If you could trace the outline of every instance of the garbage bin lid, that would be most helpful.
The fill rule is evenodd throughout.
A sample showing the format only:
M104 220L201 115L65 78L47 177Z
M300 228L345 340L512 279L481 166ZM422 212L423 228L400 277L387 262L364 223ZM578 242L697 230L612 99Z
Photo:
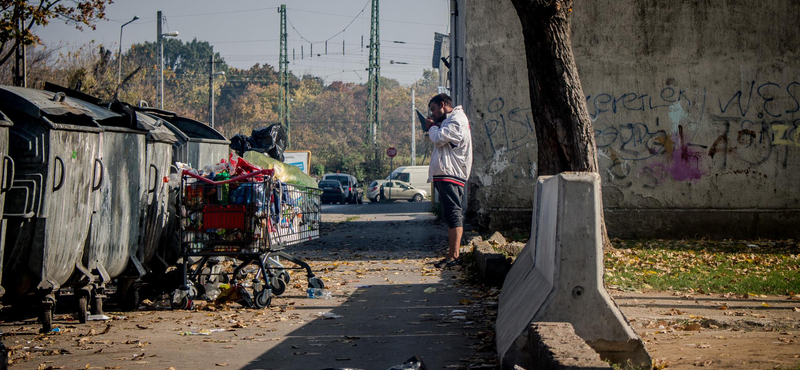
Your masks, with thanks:
M158 117L163 119L171 124L170 129L179 131L190 139L199 139L218 140L228 142L228 139L218 131L204 123L185 117L178 116L173 114L169 116L156 113L153 113Z
M13 126L13 122L1 111L0 112L0 127L6 127Z
M20 87L2 86L0 90L0 107L7 112L17 111L38 119L44 117L55 123L98 128L97 120L105 119L106 115L100 112L89 109L88 103L69 97L64 94Z
M154 117L145 113L137 111L136 113L137 119L137 124L143 129L148 130L148 141L152 141L163 142L172 144L178 141L178 139L169 129L164 126L164 121L159 118Z

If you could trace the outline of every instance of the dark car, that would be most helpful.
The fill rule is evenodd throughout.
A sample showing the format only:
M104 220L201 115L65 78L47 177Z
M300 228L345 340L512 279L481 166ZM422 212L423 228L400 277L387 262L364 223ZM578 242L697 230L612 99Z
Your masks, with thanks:
M354 204L363 202L363 189L354 176L347 174L339 173L325 174L322 181L329 180L335 180L339 181L345 194L345 201Z
M338 180L323 180L319 182L318 187L323 190L321 197L322 203L342 203L346 201L347 195L344 190L341 184Z

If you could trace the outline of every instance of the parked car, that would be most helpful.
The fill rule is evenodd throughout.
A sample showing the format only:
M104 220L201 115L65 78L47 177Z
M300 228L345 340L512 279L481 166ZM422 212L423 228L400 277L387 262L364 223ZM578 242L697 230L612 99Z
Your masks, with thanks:
M345 194L345 201L354 204L363 202L363 189L354 176L342 173L335 173L331 174L326 174L323 176L323 180L336 180L341 183L342 189Z
M401 200L407 200L410 202L420 202L427 197L427 193L425 190L417 188L408 183L396 180L390 180L382 184L383 190L383 195L378 194L377 199L383 198L388 201ZM379 187L379 193L380 191L380 186Z
M428 182L429 174L429 166L407 166L399 167L392 172L389 177L389 180L397 180L408 183L417 188L429 190L431 188Z
M323 192L321 196L321 203L342 203L346 201L347 195L344 190L341 184L338 180L323 180L319 182L318 186Z
M371 202L378 202L384 199L378 199L381 197L380 192L380 187L389 180L382 179L373 181L368 185L366 196Z

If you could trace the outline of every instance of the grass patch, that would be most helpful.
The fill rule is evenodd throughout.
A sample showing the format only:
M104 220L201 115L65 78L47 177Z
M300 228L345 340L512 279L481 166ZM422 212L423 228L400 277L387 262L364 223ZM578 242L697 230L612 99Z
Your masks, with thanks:
M347 217L343 222L349 222L354 221L360 219L360 216L349 216L351 217Z
M800 245L793 241L721 241L693 240L615 240L611 243L618 249L605 252L605 281L608 287L624 290L636 290L647 289L709 293L760 294L786 295L800 293Z

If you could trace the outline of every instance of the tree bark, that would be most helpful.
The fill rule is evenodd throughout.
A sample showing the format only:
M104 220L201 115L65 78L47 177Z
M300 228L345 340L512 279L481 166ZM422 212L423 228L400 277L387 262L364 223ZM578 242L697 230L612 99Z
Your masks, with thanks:
M573 0L511 0L521 21L526 51L532 113L534 121L538 147L537 176L554 175L567 171L598 172L597 154L593 126L586 107L586 102L574 58L571 42L570 26ZM611 247L603 219L602 226L603 242L606 249Z

